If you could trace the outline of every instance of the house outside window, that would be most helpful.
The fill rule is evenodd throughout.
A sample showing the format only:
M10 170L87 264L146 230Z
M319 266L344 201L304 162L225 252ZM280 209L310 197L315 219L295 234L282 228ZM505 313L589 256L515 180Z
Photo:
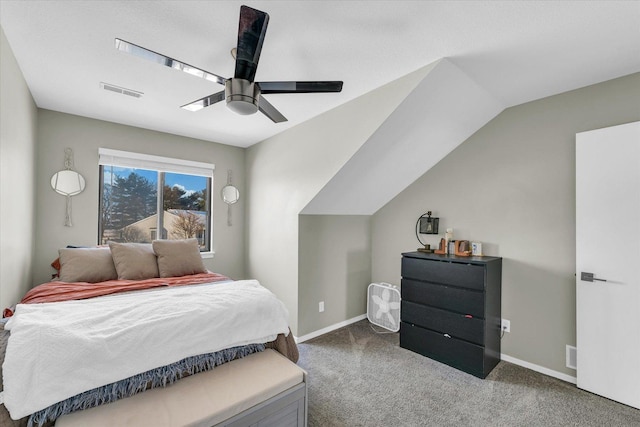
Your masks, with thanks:
M99 229L98 244L105 244L109 241L147 243L157 239L176 239L197 238L201 252L212 252L212 201L211 194L214 165L207 163L181 160L143 154L99 148L100 183L99 208Z

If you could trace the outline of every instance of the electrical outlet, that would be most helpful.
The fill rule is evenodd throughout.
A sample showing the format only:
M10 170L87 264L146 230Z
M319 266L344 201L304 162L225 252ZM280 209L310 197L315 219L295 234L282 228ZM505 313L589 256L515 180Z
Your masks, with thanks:
M506 319L502 319L501 324L501 331L508 333L510 333L510 321Z
M319 304L319 312L324 312L324 301L320 301Z

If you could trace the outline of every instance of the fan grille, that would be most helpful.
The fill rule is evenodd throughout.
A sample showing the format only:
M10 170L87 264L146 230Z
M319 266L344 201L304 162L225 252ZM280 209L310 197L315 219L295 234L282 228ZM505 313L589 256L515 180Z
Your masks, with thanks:
M381 327L393 332L397 332L400 327L400 304L401 298L400 293L397 287L386 283L373 283L368 286L367 309L367 318L373 324Z

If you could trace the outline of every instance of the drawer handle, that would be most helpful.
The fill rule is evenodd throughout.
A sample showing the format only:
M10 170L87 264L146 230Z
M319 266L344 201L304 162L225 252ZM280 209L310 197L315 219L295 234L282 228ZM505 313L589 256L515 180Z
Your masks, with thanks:
M450 335L445 333L444 336L444 337L448 338L452 338L451 337Z

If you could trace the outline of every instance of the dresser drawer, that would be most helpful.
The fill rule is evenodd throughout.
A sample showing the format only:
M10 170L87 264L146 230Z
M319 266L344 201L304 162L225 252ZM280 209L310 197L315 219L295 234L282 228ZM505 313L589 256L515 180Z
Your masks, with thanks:
M435 283L480 290L484 290L484 268L479 265L420 259L407 257L402 257L402 278L416 279Z
M400 345L401 347L431 358L481 378L485 378L489 370L485 374L484 357L484 349L480 346L453 338L447 338L442 334L405 323L401 321L400 330Z
M403 300L419 303L458 312L464 314L469 314L479 318L484 318L484 294L481 292L442 285L416 281L409 279L402 279L401 284L401 294Z
M422 327L448 334L453 337L458 338L482 345L484 341L484 320L475 318L469 318L462 314L447 311L402 300L401 305L401 320L405 322L415 324Z

